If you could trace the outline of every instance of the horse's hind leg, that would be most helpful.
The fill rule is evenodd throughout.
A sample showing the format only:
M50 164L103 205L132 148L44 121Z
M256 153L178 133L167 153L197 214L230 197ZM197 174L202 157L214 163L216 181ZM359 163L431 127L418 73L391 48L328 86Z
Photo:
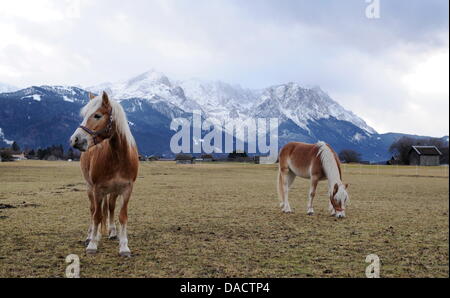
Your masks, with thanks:
M278 183L278 189L279 195L281 199L281 203L280 206L282 207L282 211L286 213L292 212L292 210L289 204L288 197L289 188L292 184L295 178L295 174L290 171L289 168L280 166L279 172Z
M311 183L308 201L307 208L307 214L309 215L314 215L313 202L316 192L317 185L319 181L319 180L317 177L313 176L311 178Z
M131 194L133 187L131 183L130 186L126 188L124 192L122 193L123 201L119 215L120 230L119 231L119 252L120 256L124 256L128 257L132 254L128 246L127 231L127 222L128 218L127 213L127 208L128 204Z
M117 239L117 231L114 219L114 215L117 196L119 195L114 193L115 194L110 194L109 199L109 223L108 221L109 229L109 239L113 240Z

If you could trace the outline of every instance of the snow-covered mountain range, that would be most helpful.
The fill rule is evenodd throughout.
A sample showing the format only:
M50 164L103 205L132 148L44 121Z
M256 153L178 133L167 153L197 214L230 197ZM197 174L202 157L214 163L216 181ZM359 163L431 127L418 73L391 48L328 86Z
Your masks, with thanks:
M105 89L110 91L114 97L120 100L135 98L141 98L154 102L164 100L188 112L195 110L201 110L207 118L214 118L220 120L225 120L238 118L242 119L258 117L276 117L284 121L289 119L302 128L308 130L308 121L325 118L333 117L337 119L350 122L371 134L376 133L374 129L368 126L364 120L344 108L332 99L323 91L318 86L310 89L301 87L298 83L290 83L274 86L260 90L245 89L239 86L235 86L219 81L207 81L196 79L171 82L168 77L159 72L149 71L122 82L112 83L106 83L86 88L87 90L98 93Z
M34 147L60 144L67 145L67 140L80 121L78 111L87 102L87 91L98 93L106 89L117 100L121 102L127 113L132 131L136 138L140 151L145 154L170 154L169 144L171 136L176 132L170 130L170 122L175 117L191 117L194 110L200 110L204 118L210 119L218 124L231 120L243 121L256 118L279 118L279 147L290 141L316 142L320 139L331 144L337 151L348 148L361 152L364 159L375 161L384 160L390 157L387 149L392 142L403 134L379 134L362 119L344 108L319 87L307 88L293 82L272 86L259 90L252 90L218 81L209 81L194 79L180 81L170 79L162 73L155 71L148 71L130 79L114 83L104 83L99 85L83 88L68 86L35 86L13 92L0 94L0 103L5 108L0 110L0 146L14 139L23 146Z

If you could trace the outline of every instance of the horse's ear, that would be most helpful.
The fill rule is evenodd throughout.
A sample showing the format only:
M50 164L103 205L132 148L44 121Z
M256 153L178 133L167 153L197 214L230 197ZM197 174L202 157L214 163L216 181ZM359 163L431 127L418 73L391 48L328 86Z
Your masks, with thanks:
M344 183L345 189L348 189L349 185L347 182L345 185Z
M333 194L333 198L334 196L338 191L338 187L339 189L337 182L334 186Z
M89 100L91 100L95 98L95 95L90 92L89 91L88 97L89 95Z
M104 107L108 107L109 105L109 98L106 92L104 91L103 90L102 99L102 104Z

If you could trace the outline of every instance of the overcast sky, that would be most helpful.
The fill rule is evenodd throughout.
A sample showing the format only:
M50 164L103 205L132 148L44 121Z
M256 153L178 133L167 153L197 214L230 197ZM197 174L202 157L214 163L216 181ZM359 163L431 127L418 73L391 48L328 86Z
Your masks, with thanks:
M55 84L88 86L108 81L123 80L153 68L175 79L197 78L223 81L251 88L263 88L272 85L294 81L306 86L318 85L343 106L360 116L379 132L400 132L436 136L449 135L449 61L448 0L380 0L379 18L366 18L367 0L292 1L258 0L155 0L151 1L71 0L13 0L0 0L0 82L22 87L33 85Z

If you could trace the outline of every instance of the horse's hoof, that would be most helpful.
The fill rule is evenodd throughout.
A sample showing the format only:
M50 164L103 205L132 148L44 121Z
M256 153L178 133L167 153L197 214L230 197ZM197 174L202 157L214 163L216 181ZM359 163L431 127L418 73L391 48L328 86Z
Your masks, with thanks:
M290 209L286 210L282 210L283 213L290 213L294 212Z
M131 252L129 251L125 251L123 252L119 252L119 255L122 257L131 257Z
M117 240L118 238L116 235L114 236L109 236L109 238L107 239L112 240Z
M95 249L87 249L86 252L87 255L93 255L97 253L97 250Z
M314 215L314 212L307 212L307 215L311 216Z

